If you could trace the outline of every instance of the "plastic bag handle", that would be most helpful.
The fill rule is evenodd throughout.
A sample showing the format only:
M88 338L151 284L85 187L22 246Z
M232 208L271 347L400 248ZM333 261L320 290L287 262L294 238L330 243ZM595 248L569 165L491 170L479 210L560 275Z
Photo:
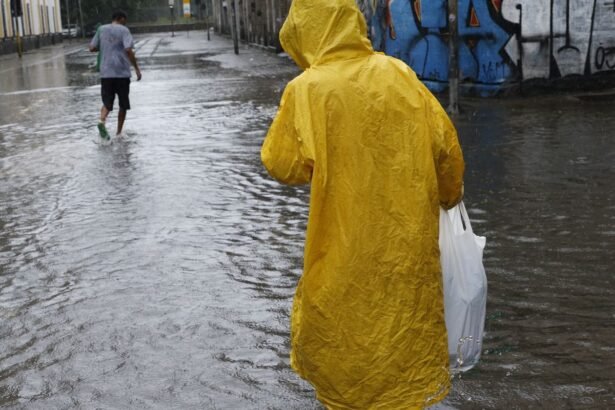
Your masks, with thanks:
M460 216L462 219L462 221L465 226L465 230L473 234L473 230L471 224L470 219L463 201L462 201L457 205L458 207L460 212Z

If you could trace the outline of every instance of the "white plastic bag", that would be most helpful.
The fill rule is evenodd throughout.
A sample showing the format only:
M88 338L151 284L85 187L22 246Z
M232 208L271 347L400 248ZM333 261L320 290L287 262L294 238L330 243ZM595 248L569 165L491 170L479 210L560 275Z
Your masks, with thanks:
M472 368L480 359L486 310L487 288L487 280L482 261L484 248L486 243L485 237L475 236L465 206L462 202L455 207L448 211L441 209L440 214L440 231L439 242L443 275L445 306L445 315L448 338L450 365L452 369L459 371L466 371Z

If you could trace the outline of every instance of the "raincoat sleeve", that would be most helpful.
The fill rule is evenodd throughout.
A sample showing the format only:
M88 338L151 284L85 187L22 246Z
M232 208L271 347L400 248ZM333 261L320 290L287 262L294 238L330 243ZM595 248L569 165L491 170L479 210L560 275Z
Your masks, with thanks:
M434 161L436 166L439 194L440 205L445 209L449 209L455 206L462 200L463 194L463 178L465 165L456 130L450 119L438 101L429 91L425 90L428 103L428 116L432 132Z
M296 125L297 119L295 91L295 83L291 82L284 91L278 112L266 137L261 150L261 160L271 176L280 182L291 185L307 184L311 181L313 166L313 158L309 158L305 144L298 132Z

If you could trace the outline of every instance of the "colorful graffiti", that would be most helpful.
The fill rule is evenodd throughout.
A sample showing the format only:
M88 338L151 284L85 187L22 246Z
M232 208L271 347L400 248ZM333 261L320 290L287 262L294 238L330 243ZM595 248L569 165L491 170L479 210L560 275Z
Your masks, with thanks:
M462 80L470 84L481 94L495 94L507 84L530 79L554 79L575 75L586 76L605 71L615 71L615 0L458 0L459 61ZM429 87L437 91L446 88L448 77L448 0L358 0L369 22L371 37L375 48L407 62Z
M499 89L504 82L513 77L514 71L503 51L510 38L508 25L501 17L501 0L482 1L478 0L459 0L459 14L460 18L458 27L459 35L462 41L460 47L460 68L462 79L469 80L482 86L483 90L490 91Z

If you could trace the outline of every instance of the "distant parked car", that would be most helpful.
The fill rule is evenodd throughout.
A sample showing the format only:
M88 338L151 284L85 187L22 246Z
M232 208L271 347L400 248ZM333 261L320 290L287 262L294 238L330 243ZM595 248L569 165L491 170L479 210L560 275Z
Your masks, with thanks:
M91 23L85 25L85 36L89 38L93 37L95 35L97 28L100 25L98 24L91 24Z
M62 34L65 37L70 37L75 38L80 36L81 35L81 31L78 25L74 24L71 24L71 25L63 27Z

